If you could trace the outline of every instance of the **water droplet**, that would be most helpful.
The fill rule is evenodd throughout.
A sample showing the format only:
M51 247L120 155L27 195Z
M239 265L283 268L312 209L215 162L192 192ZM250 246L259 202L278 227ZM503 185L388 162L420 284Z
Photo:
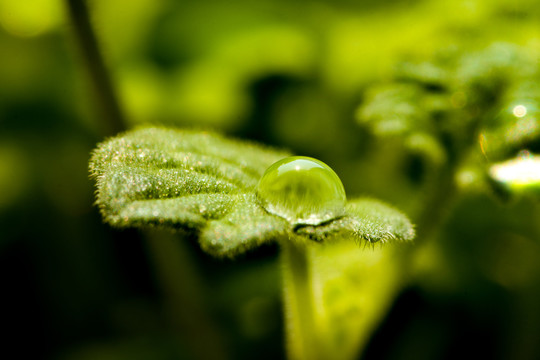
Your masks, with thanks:
M491 166L490 171L490 175L496 180L506 184L512 188L517 189L532 187L538 188L540 185L540 156L536 156L525 150L525 151L519 153L516 158Z
M335 172L327 165L317 159L299 156L295 156L280 160L272 165L267 169L259 182L257 190L258 197L265 209L269 212L284 218L293 224L317 225L342 215L346 201L346 194L341 181Z
M519 104L521 105L516 105L512 110L513 115L519 118L520 118L524 117L527 113L527 107L523 105Z

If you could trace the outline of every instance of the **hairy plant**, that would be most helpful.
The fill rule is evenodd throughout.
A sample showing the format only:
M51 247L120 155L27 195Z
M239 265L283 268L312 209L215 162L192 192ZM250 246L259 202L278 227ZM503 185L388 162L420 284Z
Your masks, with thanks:
M159 128L143 128L103 142L94 152L90 164L91 175L97 180L97 203L106 222L117 227L157 227L197 231L202 249L213 255L231 257L263 243L286 237L324 242L335 241L344 238L371 243L384 242L392 240L410 241L414 235L412 225L402 213L379 201L365 198L355 199L347 203L343 215L317 225L306 224L301 226L290 222L265 210L258 199L256 192L258 182L269 165L290 154L251 143L227 139L215 133Z
M356 315L343 320L341 312L327 309L325 318L314 310L317 303L337 309L343 308L343 301L338 306L334 298L318 300L313 287L320 287L312 263L324 261L324 251L342 243L373 244L394 241L411 241L414 236L414 229L407 217L397 210L377 200L362 197L345 202L345 194L340 180L330 168L312 158L286 158L291 154L248 142L229 139L215 133L165 128L141 128L110 139L100 144L93 154L90 163L90 170L97 183L97 203L106 222L116 227L157 227L195 233L203 250L214 256L231 258L263 243L278 241L283 250L284 297L287 325L288 348L290 358L305 359L327 358L334 348L339 359L354 356L356 332L352 331L345 344L342 337L323 336L330 326L336 327L329 333L340 334L339 329L347 329L358 320ZM350 287L347 306L356 306L351 283L344 274L337 287ZM304 214L309 213L307 219L297 219L286 214ZM289 165L290 172L283 172L282 164ZM335 277L330 284L336 285Z

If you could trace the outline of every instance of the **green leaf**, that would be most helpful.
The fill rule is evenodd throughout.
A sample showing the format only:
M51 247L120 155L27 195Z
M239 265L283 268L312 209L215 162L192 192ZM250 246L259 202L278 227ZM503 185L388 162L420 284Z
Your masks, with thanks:
M414 229L408 218L402 213L396 209L377 200L366 198L359 198L349 201L346 210L346 215L340 218L322 225L316 226L303 226L299 227L295 230L296 234L306 236L315 241L322 242L332 238L341 237L351 238L359 242L366 241L372 244L380 242L383 243L391 241L409 241L413 239L415 234Z
M418 127L422 124L428 124L427 114L420 104L422 90L418 86L409 84L390 84L384 85L376 86L369 90L366 96L365 104L359 108L357 114L359 122L370 127L374 133L381 136L400 135L409 133L413 127Z
M90 170L97 183L97 203L106 222L116 227L160 227L174 230L195 231L204 250L216 256L233 256L266 242L282 239L329 241L339 238L350 238L372 242L384 242L392 239L409 240L415 235L408 219L398 211L375 200L361 199L349 202L345 215L317 226L296 226L281 217L268 213L261 205L256 194L256 187L265 170L273 163L290 154L247 142L229 139L215 133L198 131L161 128L142 128L105 141L94 151L90 163Z
M473 52L464 48L457 50L448 49L437 56L431 62L403 63L398 66L392 82L367 89L364 101L357 111L357 120L377 136L384 137L400 135L399 139L409 151L422 153L435 164L451 157L454 153L476 141L478 133L482 131L485 141L482 151L500 157L505 149L515 150L536 140L540 134L538 118L538 104L540 97L540 88L538 84L539 70L536 58L530 55L530 50L511 44L495 43L485 48ZM419 137L423 138L421 142L410 140Z
M315 299L315 307L324 311L316 311L316 323L332 359L340 360L357 359L373 335L382 319L387 315L392 303L402 287L407 283L403 252L391 247L378 247L365 251L356 251L353 243L342 242L333 246L315 247L312 256L312 272L313 280L317 285L317 295Z

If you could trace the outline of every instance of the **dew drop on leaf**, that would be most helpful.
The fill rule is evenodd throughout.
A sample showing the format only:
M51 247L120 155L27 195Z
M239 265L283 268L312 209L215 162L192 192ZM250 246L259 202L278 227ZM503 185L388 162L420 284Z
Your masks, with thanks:
M317 225L337 217L343 215L346 202L346 195L342 182L334 171L325 163L313 158L298 156L284 158L276 162L267 169L258 184L257 195L264 208L269 212L284 218L293 224Z

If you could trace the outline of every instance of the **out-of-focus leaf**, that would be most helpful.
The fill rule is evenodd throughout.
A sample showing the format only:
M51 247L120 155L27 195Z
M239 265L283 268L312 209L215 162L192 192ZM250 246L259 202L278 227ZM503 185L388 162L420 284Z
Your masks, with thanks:
M315 305L318 329L327 342L332 359L346 359L357 358L370 339L377 326L388 310L394 298L404 284L402 263L398 255L389 247L371 249L364 251L354 251L354 245L346 242L342 242L336 246L328 247L319 247L313 251L313 272L314 282L318 284L315 300Z
M360 122L369 126L375 134L383 136L388 135L399 135L409 133L412 127L419 127L428 121L426 112L420 108L420 103L421 89L414 85L408 84L390 84L392 85L379 86L375 87L369 91L364 106L360 108L357 115Z
M540 105L539 68L533 53L529 49L506 43L494 43L487 47L475 51L465 48L453 48L440 53L430 62L406 62L398 66L393 81L384 85L376 85L367 91L364 102L357 111L358 122L366 127L377 137L389 137L400 142L409 153L421 155L432 168L425 168L431 174L436 174L439 168L449 162L468 161L467 167L473 166L485 173L485 159L498 162L523 149L533 148L540 135L539 109ZM479 156L471 156L471 151L476 149ZM474 177L475 181L483 177Z

